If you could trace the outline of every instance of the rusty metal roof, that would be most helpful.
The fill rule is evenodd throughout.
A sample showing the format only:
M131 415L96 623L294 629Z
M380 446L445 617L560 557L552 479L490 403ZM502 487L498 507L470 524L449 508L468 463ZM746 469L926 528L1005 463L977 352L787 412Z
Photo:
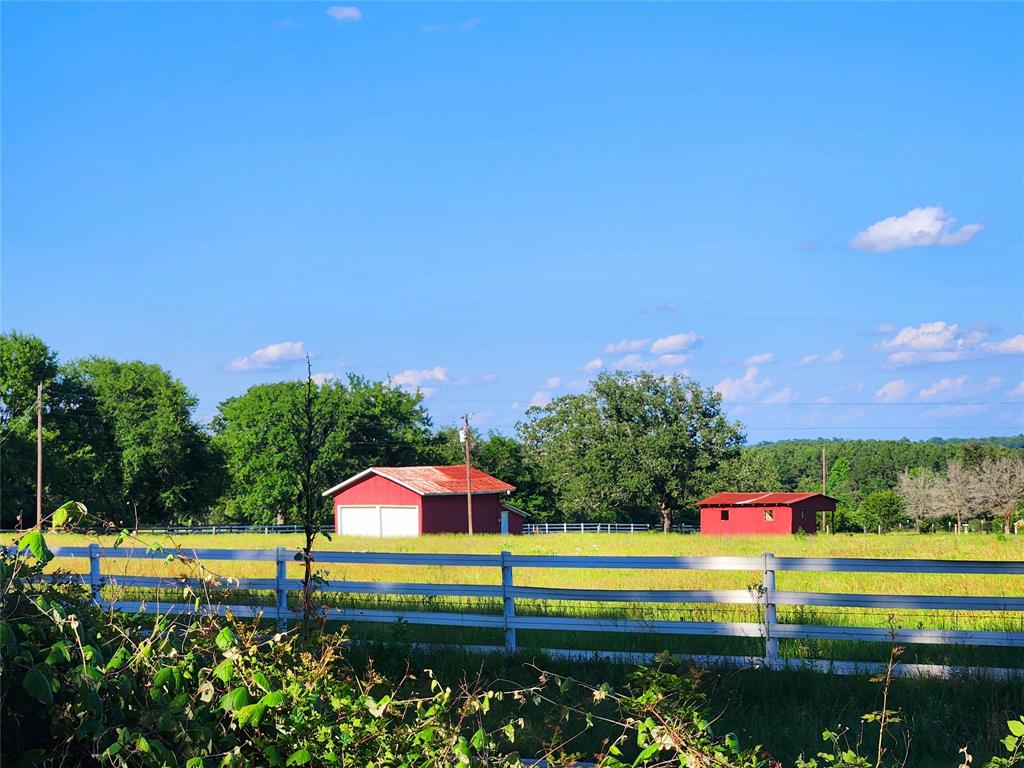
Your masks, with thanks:
M820 496L824 498L831 498L819 493L798 493L764 492L745 493L729 492L721 492L697 502L697 506L761 505L790 505L813 497Z
M466 465L394 467L372 467L349 478L324 492L324 496L330 495L359 480L370 474L375 474L390 480L421 495L440 495L467 494ZM471 468L472 493L500 493L514 491L515 487L475 468Z

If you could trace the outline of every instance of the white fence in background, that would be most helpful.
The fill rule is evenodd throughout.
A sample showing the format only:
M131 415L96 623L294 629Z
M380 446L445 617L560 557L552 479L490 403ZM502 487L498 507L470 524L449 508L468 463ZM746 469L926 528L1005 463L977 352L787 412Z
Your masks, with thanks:
M343 622L382 622L486 628L503 631L504 644L483 649L516 651L518 630L641 633L759 638L763 641L763 657L692 657L706 662L755 663L770 667L809 666L837 672L876 671L878 664L780 658L778 644L781 639L859 641L872 643L1024 647L1024 597L992 596L852 594L777 590L776 574L794 571L925 574L989 574L1024 578L1024 561L986 561L775 557L772 553L750 557L642 557L488 554L432 554L322 551L315 554L316 565L345 564L500 568L500 585L413 583L331 580L318 586L320 592L377 595L491 598L501 601L502 614L467 613L392 609L326 608L326 618ZM714 570L759 573L761 582L753 588L740 590L657 590L569 589L515 585L516 569ZM778 623L777 606L838 607L1020 613L1020 631L890 628ZM517 615L517 599L595 603L758 605L759 622L721 622ZM228 605L201 606L199 610L275 620L280 628L302 615L288 607L288 593L302 590L301 580L287 577L286 566L295 559L292 551L281 548L244 550L180 549L178 555L208 561L251 561L275 563L274 577L225 580L225 589L274 592L274 606ZM89 570L82 578L102 606L128 612L194 613L194 604L101 599L103 586L181 589L187 578L106 574L101 571L102 559L165 559L168 553L126 548L103 548L95 544L88 547L63 547L53 550L58 558L88 558ZM905 664L904 671L949 674L951 668ZM595 652L540 648L544 652L565 655L591 655ZM641 654L607 652L601 655L638 658ZM989 670L1012 675L1013 670Z
M622 523L525 523L523 527L523 534L585 533L626 533L645 532L650 530L650 526L646 524Z

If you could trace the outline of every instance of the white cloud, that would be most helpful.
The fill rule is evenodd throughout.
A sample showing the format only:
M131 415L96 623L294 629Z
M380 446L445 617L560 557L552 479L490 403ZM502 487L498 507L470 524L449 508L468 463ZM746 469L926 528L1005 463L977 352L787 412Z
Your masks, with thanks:
M985 382L975 385L970 384L970 378L967 374L954 378L949 377L938 380L931 385L920 390L917 398L926 400L930 399L963 397L984 395L1001 386L1002 381L999 377L991 376Z
M926 362L948 362L990 355L1024 354L1024 333L1001 340L988 340L988 333L981 330L962 329L955 323L936 321L902 328L895 336L878 344L877 349L889 352L887 362L893 365L901 365Z
M830 395L825 395L816 399L816 404L830 404L835 402L834 396Z
M773 363L775 359L774 353L761 353L763 354L754 355L746 358L745 365L750 366L758 366Z
M991 406L985 404L969 403L961 404L946 404L932 408L926 410L923 416L927 417L950 418L959 418L978 415L989 410Z
M1024 354L1024 334L1017 335L997 342L984 342L980 345L983 350L997 354Z
M419 389L426 395L437 390L429 389L424 389L421 385L426 382L444 382L448 381L447 368L437 366L433 368L417 370L409 369L401 372L390 379L391 385L414 390Z
M887 323L883 323L876 326L873 330L874 333L879 334L887 334L892 333L896 328L892 325Z
M591 360L583 366L582 370L588 372L592 372L600 369L604 367L604 362L602 358L598 357Z
M319 386L321 386L327 383L337 380L338 377L334 374L329 372L319 372L312 375L313 382Z
M489 383L498 379L497 375L492 373L488 373L481 377L481 381L485 383Z
M360 9L354 6L331 6L326 9L326 14L339 23L344 23L358 21L362 20L362 13Z
M740 378L725 378L715 386L715 390L720 393L725 400L753 399L772 384L769 379L758 379L759 369L755 366L751 366L746 369L744 376Z
M1009 396L1020 397L1024 397L1024 380L1022 380L1014 389L1009 392Z
M283 342L272 344L257 350L249 355L238 358L231 362L228 369L238 371L258 370L283 366L305 357L309 353L302 341L296 342Z
M644 359L641 355L633 353L625 356L616 361L615 362L615 367L620 370L642 370L645 365Z
M553 389L558 387L561 385L562 381L560 377L554 376L556 377L550 377L546 382L543 389Z
M606 345L603 351L609 354L613 354L625 352L635 352L647 346L651 340L647 337L642 339L624 339L618 342Z
M896 379L886 383L874 393L874 399L883 402L893 402L903 400L910 392L912 387L908 382L903 379Z
M530 403L530 407L543 407L549 404L552 400L550 393L544 390L537 390L531 399Z
M650 361L649 362L650 367L658 369L677 368L690 359L690 355L680 354L662 354Z
M939 206L914 208L901 216L894 216L878 221L856 235L848 244L855 250L880 253L917 246L951 246L965 244L984 228L982 224L968 224L954 231L956 219Z
M786 404L792 402L795 398L796 393L791 388L787 386L765 397L762 402L766 404Z
M687 349L695 345L701 339L695 332L687 332L672 335L655 340L652 344L650 351L654 354L659 354L677 352Z
M814 363L833 364L839 362L844 359L845 355L843 348L839 348L829 353L823 355L819 354L812 354L806 355L800 359L798 365L806 365Z

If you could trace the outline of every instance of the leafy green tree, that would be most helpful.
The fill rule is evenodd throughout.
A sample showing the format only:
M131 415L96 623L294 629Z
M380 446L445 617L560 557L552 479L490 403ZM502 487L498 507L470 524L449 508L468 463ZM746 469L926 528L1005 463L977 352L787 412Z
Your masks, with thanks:
M722 463L737 457L744 436L739 425L725 418L719 394L683 377L664 378L647 372L636 374L619 372L599 374L584 394L560 396L543 408L531 408L519 429L531 459L537 462L551 481L559 503L568 517L591 520L658 520L667 531L676 513L692 504Z
M115 507L101 510L107 518L122 524L166 522L204 514L218 493L221 475L217 456L211 449L209 435L192 419L197 400L180 381L158 365L137 361L121 362L106 358L94 357L77 362L68 368L67 377L89 395L89 409L81 411L82 416L93 420L93 437L101 443L92 447L100 455L99 475L117 488Z
M242 395L222 401L212 424L214 445L224 454L227 471L227 487L221 502L227 519L263 524L273 523L280 519L301 523L296 511L297 486L294 468L299 457L289 421L305 385L301 382L293 381L253 386ZM415 464L431 450L430 421L419 394L410 394L381 382L373 382L351 374L345 381L329 381L317 386L314 395L316 409L326 423L328 435L316 458L312 473L326 487L370 466ZM322 514L327 515L327 502L323 502Z
M893 491L886 490L869 493L861 502L856 513L856 519L864 532L875 531L886 532L896 527L905 518L905 507L903 499Z

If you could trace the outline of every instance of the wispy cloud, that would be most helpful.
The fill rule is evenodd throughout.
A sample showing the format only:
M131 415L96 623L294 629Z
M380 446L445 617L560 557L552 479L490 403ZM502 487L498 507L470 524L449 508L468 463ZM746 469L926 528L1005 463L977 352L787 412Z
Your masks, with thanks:
M965 244L984 228L982 224L969 224L954 230L956 219L941 207L930 206L912 209L902 216L893 216L874 223L856 235L848 244L855 250L879 253L919 246L951 246Z
M280 367L301 359L307 355L308 351L300 340L272 344L257 350L248 355L237 358L228 365L229 370L242 371L257 370Z
M823 355L819 354L808 354L801 358L798 365L807 365L815 363L832 364L839 362L844 359L845 355L843 348L839 348L829 353Z
M768 353L756 354L745 359L745 365L750 366L759 366L772 363L775 361L774 353Z
M337 375L330 372L319 372L312 375L312 379L314 383L320 386L338 379Z
M1022 380L1015 388L1008 393L1010 396L1019 397L1024 397L1024 380Z
M902 365L929 362L948 362L983 356L1024 354L1024 333L1001 340L989 340L987 331L963 329L955 323L936 321L903 328L891 338L879 343L877 349L888 352L887 362L892 365Z
M602 358L598 357L593 359L588 362L583 366L582 370L586 372L593 372L599 370L604 367L604 362Z
M673 352L679 352L690 348L698 344L701 338L699 335L693 332L685 332L672 335L657 339L651 345L650 351L654 354L661 354Z
M742 377L736 378L725 378L715 386L715 390L720 393L725 400L753 400L763 391L771 386L771 380L759 378L759 369L755 366L749 366Z
M497 375L492 373L488 373L481 377L481 381L485 383L490 383L496 381L498 377Z
M423 32L429 34L435 34L452 31L471 31L478 27L482 20L480 17L472 17L461 21L449 23L437 23L427 24L422 27Z
M999 377L993 376L978 384L972 384L969 375L965 374L954 378L950 377L940 379L928 386L921 389L918 393L918 398L924 400L933 400L943 398L948 399L952 398L984 395L1001 386L1002 381Z
M766 404L785 404L793 402L796 396L796 394L791 388L787 386L765 397L762 402Z
M362 20L362 12L357 6L330 6L325 11L327 15L337 22L344 23L356 22Z
M418 392L425 397L429 397L437 391L437 387L423 386L430 383L443 383L448 381L448 373L447 368L439 366L427 369L408 369L390 378L389 382L392 386L397 387L409 392Z
M888 382L879 388L874 394L874 399L881 402L895 402L904 400L912 390L912 385L903 379L896 379Z
M618 342L607 344L603 351L607 354L616 354L624 352L635 352L645 348L651 341L649 338L644 338L640 339L623 339Z
M559 387L562 383L562 378L555 376L549 378L546 382L543 388L546 389L553 389Z

